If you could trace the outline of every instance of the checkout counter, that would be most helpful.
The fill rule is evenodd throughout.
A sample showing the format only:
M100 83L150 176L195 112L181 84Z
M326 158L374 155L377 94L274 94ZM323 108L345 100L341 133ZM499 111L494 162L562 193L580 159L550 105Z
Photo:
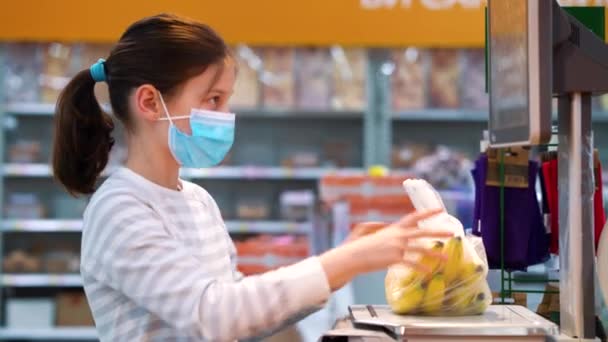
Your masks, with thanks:
M527 146L547 144L551 138L552 124L552 97L559 98L559 142L558 153L559 167L560 327L522 306L506 305L491 305L481 316L441 317L403 316L393 314L388 306L376 305L353 305L349 307L349 315L321 337L319 341L426 341L597 341L595 329L595 261L593 238L592 190L593 186L592 166L593 136L591 130L591 94L608 93L608 49L606 44L576 19L564 11L555 0L488 0L488 25L490 105L490 144L494 147ZM608 236L604 236L599 247L599 276L604 298L608 298ZM522 86L507 90L506 80L512 81ZM514 64L519 66L514 70L507 69Z

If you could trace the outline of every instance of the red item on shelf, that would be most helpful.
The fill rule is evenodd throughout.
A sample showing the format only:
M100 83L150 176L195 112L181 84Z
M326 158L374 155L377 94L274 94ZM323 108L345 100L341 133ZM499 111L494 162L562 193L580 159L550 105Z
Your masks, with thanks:
M604 208L603 197L602 167L598 160L596 167L594 167L595 179L596 185L594 195L594 221L595 247L597 253L598 242L606 222L606 216Z
M545 187L547 194L547 201L549 205L550 217L550 223L551 231L549 251L553 254L558 254L559 250L559 223L558 208L559 198L557 188L558 183L557 172L557 160L553 160L543 163L542 168L545 183Z
M543 163L542 168L549 205L551 225L550 252L553 254L559 254L559 216L558 171L558 164L557 160L553 160ZM603 201L603 189L601 164L597 162L594 168L596 187L594 193L593 205L594 207L594 240L596 250L606 219Z

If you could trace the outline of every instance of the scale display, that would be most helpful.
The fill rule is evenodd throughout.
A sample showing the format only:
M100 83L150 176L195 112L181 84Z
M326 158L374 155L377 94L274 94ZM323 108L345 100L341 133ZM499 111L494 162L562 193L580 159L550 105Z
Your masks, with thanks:
M552 94L551 73L552 46L551 41L551 0L489 0L489 16L490 89L490 145L495 146L515 146L540 144L548 142L551 132L551 98ZM540 13L548 18L541 18Z

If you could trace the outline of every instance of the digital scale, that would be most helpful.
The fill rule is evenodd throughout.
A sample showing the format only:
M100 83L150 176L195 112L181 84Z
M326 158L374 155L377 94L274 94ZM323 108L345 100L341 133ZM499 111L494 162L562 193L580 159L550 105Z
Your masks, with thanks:
M394 314L387 305L354 305L349 307L349 320L348 324L327 333L320 341L325 342L353 341L364 342L372 341L379 342L391 341L410 342L431 342L450 341L461 342L472 341L485 342L508 341L569 341L567 337L560 335L558 326L524 307L513 305L491 305L483 315L475 316L447 317L415 316L405 316Z

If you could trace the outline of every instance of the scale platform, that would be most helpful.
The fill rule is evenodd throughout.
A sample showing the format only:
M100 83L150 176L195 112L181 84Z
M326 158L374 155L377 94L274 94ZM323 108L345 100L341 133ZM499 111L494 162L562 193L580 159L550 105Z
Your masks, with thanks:
M429 340L428 336L437 341L446 340L487 340L491 341L502 340L512 340L545 341L550 336L559 336L558 326L524 307L512 305L491 305L484 314L479 316L449 317L403 316L394 314L388 306L374 305L354 305L349 307L351 322L355 328L380 331L384 332L394 340L400 341Z

